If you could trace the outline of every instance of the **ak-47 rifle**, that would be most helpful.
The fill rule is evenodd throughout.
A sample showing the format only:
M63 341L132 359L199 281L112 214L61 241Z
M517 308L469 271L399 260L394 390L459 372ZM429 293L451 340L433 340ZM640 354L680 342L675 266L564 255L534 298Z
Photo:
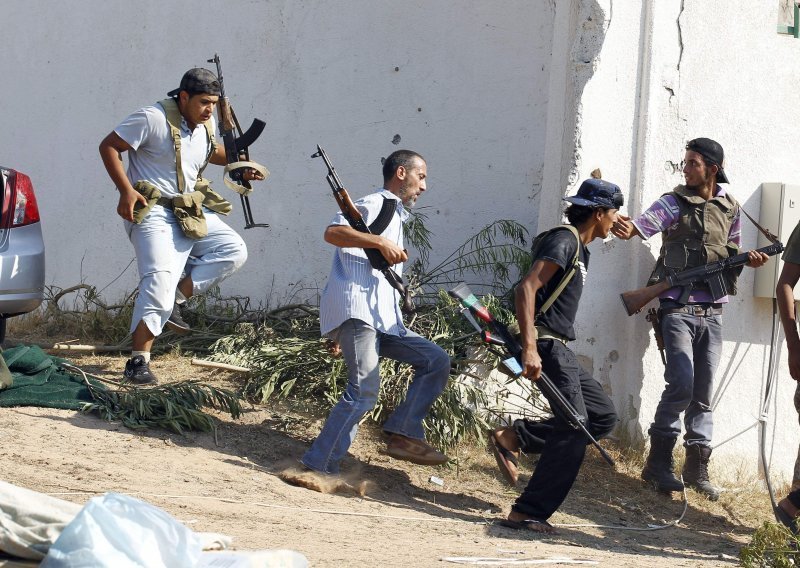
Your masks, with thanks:
M322 157L328 171L326 178L333 192L336 201L343 215L351 227L360 232L371 234L369 227L365 223L361 214L355 206L346 190L343 186L334 167L323 149L317 144L317 152L313 154L311 158ZM366 248L364 250L371 265L374 269L381 271L391 286L400 293L403 302L401 309L404 314L411 314L415 312L409 289L398 274L392 270L391 266L378 249Z
M268 227L268 224L259 224L254 222L248 196L253 190L249 182L244 179L244 172L249 168L256 169L265 179L270 173L265 167L249 160L248 148L260 136L266 125L264 121L255 118L247 131L243 133L240 125L225 93L220 60L217 53L214 58L207 61L216 64L218 81L220 86L220 95L217 105L217 115L220 133L223 140L226 157L225 176L223 180L226 186L240 195L245 222L245 229L256 227Z
M503 346L508 353L499 353L490 347L490 351L500 356L501 362L508 371L514 376L519 376L523 370L520 363L522 351L520 344L506 326L494 318L491 314L472 292L466 283L461 282L447 293L459 301L462 306L462 313L481 335L483 341L491 346ZM573 428L582 430L590 443L596 447L605 461L614 468L616 463L586 428L586 417L580 414L558 389L543 371L534 382L548 400L554 413L557 413L570 424ZM473 315L491 327L491 331L484 330Z
M678 301L685 304L692 284L704 284L708 286L712 297L717 298L723 297L729 293L723 275L725 271L745 265L749 261L748 253L740 253L740 254L679 272L670 273L664 280L646 287L622 293L620 297L629 316L639 312L644 306L664 292L676 286L684 286L684 292ZM756 250L770 256L780 254L784 249L783 243L776 240L770 245Z

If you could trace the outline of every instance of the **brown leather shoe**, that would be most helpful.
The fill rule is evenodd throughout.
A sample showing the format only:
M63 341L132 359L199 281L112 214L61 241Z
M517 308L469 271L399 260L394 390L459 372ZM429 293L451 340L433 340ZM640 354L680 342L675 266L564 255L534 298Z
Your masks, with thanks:
M387 443L386 453L393 458L408 461L420 465L439 465L449 462L448 457L431 446L423 440L413 439L397 434L391 434Z

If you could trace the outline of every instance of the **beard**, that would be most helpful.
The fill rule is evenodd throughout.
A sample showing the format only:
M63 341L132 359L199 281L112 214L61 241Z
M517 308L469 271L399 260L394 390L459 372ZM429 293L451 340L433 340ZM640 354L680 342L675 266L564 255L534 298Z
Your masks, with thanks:
M418 197L410 195L410 190L409 192L410 185L402 185L399 190L399 196L401 201L405 207L410 208L414 208L417 198Z

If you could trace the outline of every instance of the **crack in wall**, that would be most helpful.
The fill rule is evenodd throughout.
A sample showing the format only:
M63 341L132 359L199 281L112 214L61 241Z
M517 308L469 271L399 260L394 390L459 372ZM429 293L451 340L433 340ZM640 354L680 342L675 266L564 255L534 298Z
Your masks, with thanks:
M680 8L679 13L676 19L677 30L678 32L679 54L677 65L677 71L680 72L680 69L684 47L682 36L682 29L680 19L684 11L685 5L685 0L681 0Z

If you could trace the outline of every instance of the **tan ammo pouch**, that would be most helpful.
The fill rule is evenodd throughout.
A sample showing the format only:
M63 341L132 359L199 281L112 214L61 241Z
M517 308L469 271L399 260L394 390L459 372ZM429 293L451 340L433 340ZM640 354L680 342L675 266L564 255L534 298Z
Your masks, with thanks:
M204 196L201 192L196 191L175 196L172 200L172 206L173 212L182 230L186 236L195 239L199 239L207 236L208 232L206 219L203 212L202 207Z
M232 210L232 206L230 202L226 200L219 194L211 188L209 181L203 178L199 178L194 188L196 192L201 193L204 197L202 205L210 210L223 215L228 215Z
M150 211L155 204L159 201L161 194L158 188L151 183L143 180L140 180L135 183L133 187L139 193L144 196L147 201L147 205L142 205L138 200L134 206L133 219L133 223L140 224Z
M542 325L536 325L535 327L537 334L537 340L544 339L550 339L559 341L565 344L565 345L569 342L568 338L555 332L547 327Z

